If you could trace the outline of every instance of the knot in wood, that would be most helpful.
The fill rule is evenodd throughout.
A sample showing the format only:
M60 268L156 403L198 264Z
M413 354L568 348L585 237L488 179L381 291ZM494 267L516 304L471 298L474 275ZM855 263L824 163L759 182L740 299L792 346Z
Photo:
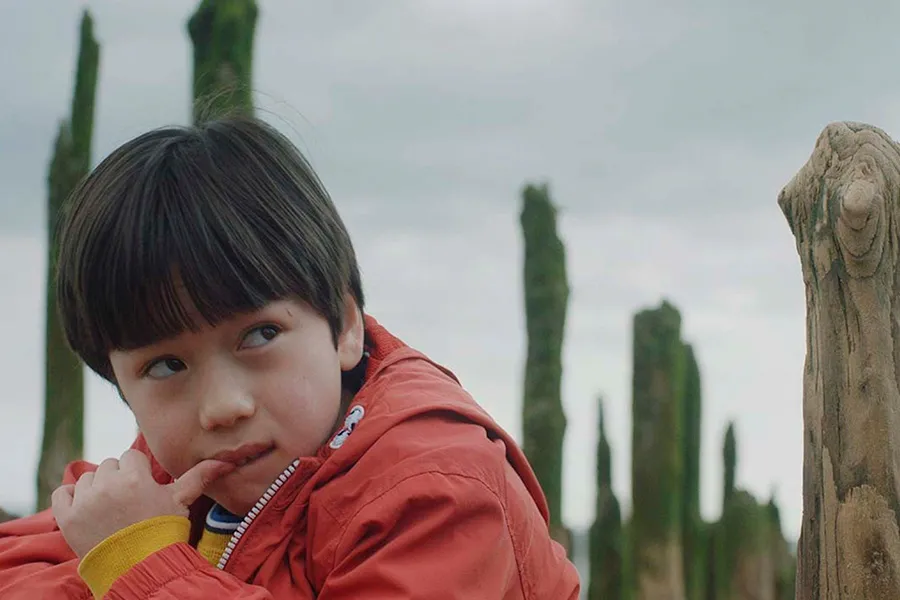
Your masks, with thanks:
M867 277L874 274L882 258L887 223L883 216L886 210L882 179L878 174L873 174L869 165L864 168L854 169L853 178L838 193L840 197L835 228L835 234L849 274L854 277ZM877 182L862 176L868 172Z
M844 194L841 209L840 217L844 224L857 231L863 229L875 212L879 210L877 204L884 201L877 193L875 184L871 181L857 180L850 184Z

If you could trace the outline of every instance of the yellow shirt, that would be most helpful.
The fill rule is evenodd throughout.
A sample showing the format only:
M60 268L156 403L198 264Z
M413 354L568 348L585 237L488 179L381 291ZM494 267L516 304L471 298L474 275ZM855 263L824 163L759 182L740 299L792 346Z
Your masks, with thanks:
M80 562L78 572L98 600L108 592L117 578L135 565L155 552L175 543L188 543L191 525L187 518L176 516L163 516L148 519L125 528L108 537L90 551ZM216 505L209 512L203 532L197 546L198 551L213 567L217 564L241 519Z

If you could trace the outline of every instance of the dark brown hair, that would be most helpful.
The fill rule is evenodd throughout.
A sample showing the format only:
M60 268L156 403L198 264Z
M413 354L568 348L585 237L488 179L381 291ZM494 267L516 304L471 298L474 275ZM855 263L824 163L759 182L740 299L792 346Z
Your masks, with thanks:
M167 127L144 133L114 150L77 187L66 204L60 224L56 291L59 312L68 343L90 368L108 380L114 379L108 358L110 350L135 348L197 328L179 299L181 285L202 317L211 325L236 314L260 308L274 299L296 298L306 302L326 318L336 339L342 328L345 293L351 293L362 311L364 301L358 264L349 235L322 183L296 147L271 126L253 117L229 117L190 127Z

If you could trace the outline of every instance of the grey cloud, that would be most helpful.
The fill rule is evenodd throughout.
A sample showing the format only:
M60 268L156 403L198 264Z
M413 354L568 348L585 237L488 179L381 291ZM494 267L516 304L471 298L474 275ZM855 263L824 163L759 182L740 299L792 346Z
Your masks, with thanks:
M835 31L840 18L823 11L784 13L777 20L756 9L723 9L697 2L661 7L644 2L611 10L571 3L559 6L573 15L551 27L488 27L449 18L436 19L409 1L376 8L371 5L298 5L272 2L262 7L256 46L256 87L262 104L308 151L336 199L348 210L377 202L384 221L430 224L461 223L486 204L514 206L524 179L551 178L563 204L586 214L656 213L676 217L716 209L747 213L750 193L739 191L754 174L741 155L764 151L773 156L769 164L783 164L787 146L807 153L819 128L841 110L867 114L857 89L880 67L844 68L846 84L822 93L828 70L856 63L875 43L826 39L795 32ZM146 127L188 120L190 45L183 27L191 7L172 1L137 10L112 2L93 3L103 54L95 149L98 158ZM12 180L29 178L15 195L3 195L6 230L40 222L33 207L44 199L41 181L54 125L67 103L77 12L59 13L52 25L60 33L29 60L32 69L20 69L22 95L39 115L4 126L4 139L32 139L30 146L5 162ZM27 113L26 106L0 106L0 116ZM773 198L781 181L767 180L764 196ZM886 82L872 89L872 98L893 90ZM30 44L21 33L11 43ZM722 143L737 151L723 156Z

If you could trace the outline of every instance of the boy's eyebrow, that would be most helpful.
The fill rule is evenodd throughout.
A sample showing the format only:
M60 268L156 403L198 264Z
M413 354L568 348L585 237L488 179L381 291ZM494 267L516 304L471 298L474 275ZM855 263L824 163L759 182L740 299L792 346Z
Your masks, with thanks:
M153 341L141 346L118 350L127 356L132 360L143 360L160 354L164 354L168 352L167 346L171 346L177 343L177 337Z

